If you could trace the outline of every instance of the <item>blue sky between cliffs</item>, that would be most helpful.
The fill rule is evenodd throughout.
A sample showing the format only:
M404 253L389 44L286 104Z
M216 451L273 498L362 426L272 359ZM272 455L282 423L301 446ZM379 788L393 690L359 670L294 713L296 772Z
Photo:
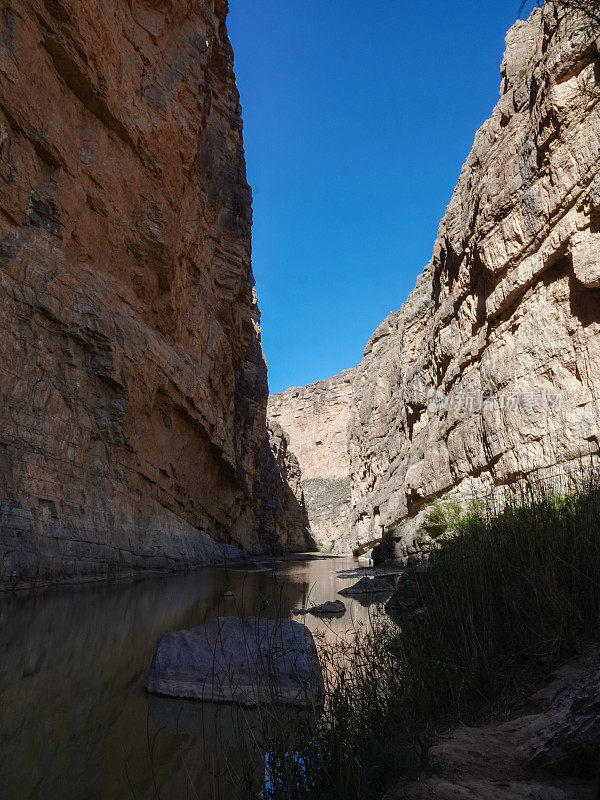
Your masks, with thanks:
M427 3L377 0L231 0L228 27L235 53L235 69L242 100L247 171L254 198L253 264L262 315L263 346L266 353L271 393L323 379L359 362L367 339L389 311L400 308L430 256L439 223L477 131L497 102L505 33L518 16L519 0L433 0Z

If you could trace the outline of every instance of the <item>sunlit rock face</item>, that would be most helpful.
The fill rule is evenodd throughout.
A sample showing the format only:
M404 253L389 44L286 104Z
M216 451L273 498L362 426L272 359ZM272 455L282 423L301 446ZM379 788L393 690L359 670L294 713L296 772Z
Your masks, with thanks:
M311 533L315 540L324 544L333 542L344 535L347 529L350 498L350 464L348 444L348 428L353 400L352 376L354 370L346 370L332 378L302 387L296 387L269 397L268 414L273 423L281 426L300 465L303 490Z
M246 181L240 105L233 72L233 56L225 26L226 0L43 0L6 0L0 22L0 337L3 361L0 376L0 517L1 579L3 585L29 585L65 578L93 578L140 569L192 566L233 554L224 544L256 551L263 547L253 491L258 455L265 441L267 385L250 257L251 193Z
M432 258L403 308L386 319L370 339L354 379L355 404L349 431L352 487L351 532L338 547L347 552L360 543L375 539L382 529L418 511L424 503L448 491L481 492L498 485L515 485L524 478L565 473L598 450L600 381L600 87L596 42L582 19L547 5L510 30L502 70L500 99L490 119L479 129L438 233Z

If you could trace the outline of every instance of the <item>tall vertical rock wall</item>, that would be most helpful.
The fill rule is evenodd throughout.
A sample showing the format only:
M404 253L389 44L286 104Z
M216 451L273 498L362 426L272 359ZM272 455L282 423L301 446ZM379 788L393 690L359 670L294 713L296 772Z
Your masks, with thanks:
M440 228L432 259L402 310L389 316L370 339L354 380L355 405L350 430L352 493L352 530L339 549L348 550L381 534L382 529L417 512L424 503L451 490L476 491L565 472L599 453L600 431L600 79L597 42L583 19L548 3L509 31L503 64L500 99L490 119L479 130Z
M259 499L258 512L261 525L261 537L269 549L302 552L315 551L316 543L311 533L304 494L301 468L297 458L290 448L289 438L280 426L271 418L268 422L268 436L265 447L261 450L255 484L255 496Z
M353 400L352 378L354 370L346 370L338 375L302 388L294 388L269 397L268 410L269 418L281 427L289 439L290 447L297 458L301 469L303 490L311 533L315 540L322 543L331 543L346 534L350 500L350 466L348 432Z
M0 383L0 585L32 585L63 578L92 578L150 568L187 567L224 557L228 544L255 551L262 548L258 465L271 459L266 433L267 384L250 259L251 193L246 181L240 109L226 27L227 0L4 0L0 16Z

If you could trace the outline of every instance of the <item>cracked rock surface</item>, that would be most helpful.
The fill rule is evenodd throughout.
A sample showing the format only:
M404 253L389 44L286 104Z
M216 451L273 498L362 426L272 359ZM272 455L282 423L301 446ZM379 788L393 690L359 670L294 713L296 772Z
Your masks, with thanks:
M0 585L25 586L67 579L94 579L146 569L179 569L263 549L258 511L262 501L253 495L260 453L266 439L267 383L250 259L251 193L246 181L240 106L226 26L226 0L114 0L5 0L2 9L0 35L0 329L3 362L0 374Z
M349 532L336 545L337 552L350 552L363 543L377 540L383 530L418 512L423 504L450 491L484 494L495 486L518 486L525 478L563 480L600 448L600 85L597 62L598 43L581 17L548 4L514 26L507 35L499 101L489 120L479 129L440 227L431 260L401 311L390 314L371 337L353 380L354 401L350 425L350 469L352 488ZM398 543L401 555L414 549L412 528L407 543Z

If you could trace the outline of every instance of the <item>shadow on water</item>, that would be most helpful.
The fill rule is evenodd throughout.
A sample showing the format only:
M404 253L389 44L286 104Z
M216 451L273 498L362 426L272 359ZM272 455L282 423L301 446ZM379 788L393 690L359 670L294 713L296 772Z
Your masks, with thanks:
M190 794L201 798L208 797L247 800L249 786L260 787L264 781L269 744L265 736L274 721L271 716L286 715L289 730L295 730L295 745L306 743L312 720L307 710L295 707L274 706L260 708L246 708L233 704L203 703L149 695L148 700L153 727L169 737L177 737L180 742L180 763L177 771L185 774ZM153 754L153 764L163 763L165 753L158 745ZM190 741L195 744L188 753L184 748Z
M241 569L206 569L193 573L121 583L68 587L27 594L0 594L0 782L4 800L64 800L68 797L89 800L208 798L234 800L236 793L226 779L238 758L248 758L249 749L240 740L240 725L230 717L238 711L209 704L183 704L145 695L144 679L159 640L165 632L198 626L217 616L245 616L288 617L294 608L335 599L338 589L349 583L335 573L342 566L351 567L352 560L297 560L257 563ZM327 635L337 635L367 613L359 603L350 603L346 618L326 623ZM244 712L244 726L252 742L258 724L249 712ZM323 622L307 617L304 621L314 631L323 629ZM264 771L264 764L258 760L255 769ZM233 599L223 598L227 591L233 592Z

